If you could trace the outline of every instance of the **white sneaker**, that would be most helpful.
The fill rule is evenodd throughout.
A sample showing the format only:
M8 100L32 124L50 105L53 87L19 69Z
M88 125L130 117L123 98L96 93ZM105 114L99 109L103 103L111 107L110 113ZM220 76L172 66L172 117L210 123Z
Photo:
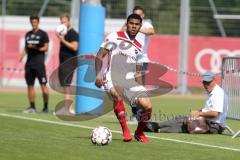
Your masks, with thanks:
M22 112L24 113L36 113L36 109L31 107L27 108L27 109Z
M62 108L54 112L53 111L53 115L58 115L56 116L60 115L61 117L61 115L66 116L74 116L75 114L76 113L72 111L71 113L68 109L67 111L65 107Z
M75 110L71 108L69 111L70 113L75 114L76 114Z

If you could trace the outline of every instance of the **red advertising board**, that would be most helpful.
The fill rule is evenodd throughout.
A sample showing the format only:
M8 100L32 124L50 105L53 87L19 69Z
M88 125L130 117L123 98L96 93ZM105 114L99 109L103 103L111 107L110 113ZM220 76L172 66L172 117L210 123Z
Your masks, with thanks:
M240 56L240 38L227 38L215 37L193 36L189 36L188 59L188 68L187 72L191 74L187 76L187 82L188 86L201 86L201 79L193 73L197 73L201 74L208 70L210 70L216 73L220 73L221 69L221 64L223 56ZM151 60L156 61L162 64L168 65L171 69L161 78L168 82L169 82L175 86L177 86L178 82L178 75L176 71L179 71L179 59L181 58L179 52L179 36L170 36L164 35L166 36L155 35L157 36L152 36L151 40L149 44L149 48L148 52ZM220 81L220 75L216 78Z
M187 72L192 73L202 73L207 70L211 70L216 73L220 72L221 66L221 61L222 57L227 56L240 56L240 38L230 38L212 37L194 36L190 36L189 39L188 69ZM1 46L0 67L1 67L0 74L0 79L7 81L11 79L12 80L21 81L21 85L25 85L23 67L24 69L24 63L18 63L18 58L22 49L24 45L24 36L27 31L9 30L0 30L1 36L0 42ZM179 57L179 36L163 35L156 35L151 37L148 50L149 58L153 61L169 66L169 69L165 75L160 78L170 83L174 86L178 86L179 59L182 57ZM58 65L58 61L59 41L54 32L55 31L48 31L50 39L50 44L49 51L46 57L46 62L48 76ZM201 86L200 79L198 76L192 75L190 74L187 79L187 86Z
M6 30L2 31L0 30L1 33L3 33L0 42L2 45L0 63L1 70L0 71L0 75L3 82L3 84L16 86L20 86L25 85L24 78L24 64L26 60L25 58L23 62L19 62L19 58L24 46L24 38L26 31L9 30L11 31ZM50 75L53 70L58 66L58 62L59 42L58 38L56 36L54 31L50 32L48 32L49 38L50 36L49 50L47 54L46 53L45 65L46 63L47 74Z

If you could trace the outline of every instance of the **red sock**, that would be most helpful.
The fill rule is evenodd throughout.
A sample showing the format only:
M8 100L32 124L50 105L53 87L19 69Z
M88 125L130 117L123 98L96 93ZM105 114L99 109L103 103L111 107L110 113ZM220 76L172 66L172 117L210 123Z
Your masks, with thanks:
M126 120L126 113L124 104L122 99L117 99L119 100L114 100L114 110L116 117L117 117L122 128L122 130L123 132L128 131L129 131Z
M152 109L147 109L149 110L142 111L142 113L140 113L138 120L139 121L138 124L136 131L138 133L143 133L144 130L146 126L146 121L148 121L151 117Z

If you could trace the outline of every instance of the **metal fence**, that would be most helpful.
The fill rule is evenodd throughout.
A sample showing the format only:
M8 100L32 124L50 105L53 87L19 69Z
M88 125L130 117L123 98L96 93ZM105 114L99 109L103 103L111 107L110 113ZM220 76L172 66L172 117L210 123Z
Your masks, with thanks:
M239 18L240 12L240 0L190 0L190 9L191 13L190 18L190 34L195 35L201 35L224 36L223 31L227 37L240 37L240 32L239 28L240 22ZM160 34L179 34L179 29L180 1L181 0L133 0L137 6L138 5L144 7L145 11L146 19L151 19L156 30ZM2 16L7 15L25 15L38 14L42 16L52 16L50 17L58 16L65 12L71 13L71 6L72 0L1 0L1 5L0 9ZM118 18L123 19L126 17L127 7L127 0L102 0L102 4L106 9L106 14L107 18ZM228 15L227 19L220 15Z
M71 0L1 0L1 13L5 15L17 15L21 16L25 15L28 16L33 14L43 16L58 16L63 13L66 12L70 12L71 2Z
M25 28L29 27L27 16L36 14L49 19L45 21L47 25L52 24L52 28L46 27L48 30L54 31L54 27L59 23L59 19L56 19L63 13L68 13L72 15L72 20L76 30L77 29L79 8L80 1L88 1L86 0L0 0L0 6L1 15L0 20L0 57L11 52L17 53L20 47L16 47L16 45L22 46L15 42L16 38L18 36L23 36L23 34L16 36L16 32L9 34L13 31L9 27L13 26L14 29L21 29L19 20L23 20L21 22ZM191 35L220 36L235 37L240 37L240 31L238 26L240 26L240 21L237 16L240 15L240 0L190 0L190 26L189 31ZM129 2L135 2L133 6L136 5L144 7L145 11L145 19L150 19L152 22L157 34L164 35L180 35L180 12L181 0L101 0L102 4L106 9L106 15L105 28L110 27L115 29L117 24L120 28L123 23L129 8ZM8 43L9 48L5 47L6 43L5 41L11 38L14 42L15 50ZM25 19L18 18L17 16L25 16ZM41 24L44 24L44 18L41 19ZM187 70L179 67L180 70L185 71ZM10 30L8 34L6 34L6 30ZM109 19L115 19L110 22ZM178 50L174 51L178 54ZM184 59L182 55L180 59ZM3 17L5 17L11 18L9 19ZM1 67L4 64L0 64ZM179 55L176 55L175 58ZM186 62L187 58L185 58Z
M190 34L195 35L201 35L222 36L221 29L220 31L219 23L221 24L224 30L227 37L240 37L240 31L238 27L240 23L239 17L233 15L240 15L240 0L227 0L229 1L221 0L190 0L190 9L191 13L190 18ZM136 0L134 5L138 5L144 7L145 11L146 18L152 20L153 24L156 29L157 33L162 34L178 34L179 32L180 1L181 0ZM102 0L102 4L106 7L107 13L107 18L121 18L126 17L127 0L110 0ZM229 15L228 19L223 18L218 20L214 15L216 14L219 15Z

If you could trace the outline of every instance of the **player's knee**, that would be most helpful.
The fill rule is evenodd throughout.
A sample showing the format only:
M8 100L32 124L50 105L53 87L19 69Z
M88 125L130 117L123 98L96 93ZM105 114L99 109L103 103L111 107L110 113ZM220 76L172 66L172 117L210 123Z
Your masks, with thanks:
M146 110L148 110L152 109L152 106L150 101L149 98L145 97L139 97L138 100L139 106L140 106Z
M122 97L118 91L119 90L114 89L116 88L111 88L110 91L111 96L114 100L118 100L123 98Z

